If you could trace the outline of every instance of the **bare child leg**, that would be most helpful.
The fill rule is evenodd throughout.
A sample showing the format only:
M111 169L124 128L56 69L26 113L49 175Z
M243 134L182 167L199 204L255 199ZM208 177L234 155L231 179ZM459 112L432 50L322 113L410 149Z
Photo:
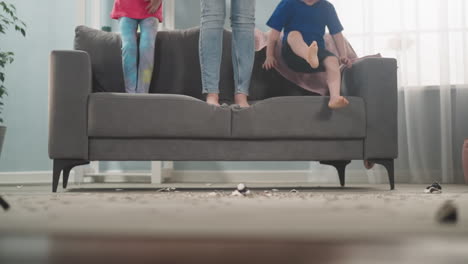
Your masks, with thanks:
M319 66L319 60L317 55L318 51L318 45L316 41L315 41L309 46L306 44L303 38L301 33L297 31L293 31L288 34L288 36L287 41L293 51L299 56L306 60L310 65L313 69L317 69Z
M219 95L215 93L211 93L207 94L206 102L211 105L220 106L219 101Z
M373 168L375 165L376 164L372 162L367 160L364 160L364 164L365 168L369 170Z
M241 107L243 108L247 108L251 106L249 104L248 102L247 95L240 93L239 93L235 95L235 103Z
M341 75L339 67L339 63L338 58L334 57L327 57L323 62L326 70L327 76L327 81L329 88L330 94L330 98L329 107L332 109L336 109L343 108L349 105L349 101L344 97L340 95L341 83Z

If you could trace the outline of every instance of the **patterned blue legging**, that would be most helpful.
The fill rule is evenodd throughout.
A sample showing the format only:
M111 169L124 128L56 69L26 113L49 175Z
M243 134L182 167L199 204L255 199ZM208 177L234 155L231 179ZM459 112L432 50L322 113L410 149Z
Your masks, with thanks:
M157 18L149 18L141 20L122 17L119 21L120 29L122 37L122 46L123 66L125 85L127 93L148 93L153 73L154 63L154 57L155 43L157 32L158 22ZM140 27L140 43L138 48L137 35L137 30L139 25Z

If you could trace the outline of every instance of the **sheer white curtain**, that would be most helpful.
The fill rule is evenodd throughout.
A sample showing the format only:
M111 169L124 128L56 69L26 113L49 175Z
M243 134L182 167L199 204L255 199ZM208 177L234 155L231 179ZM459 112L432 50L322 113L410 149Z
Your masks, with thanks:
M457 183L463 181L461 165L461 150L463 139L468 138L468 18L468 0L331 0L338 12L345 27L345 33L360 56L380 53L384 56L397 58L399 65L399 111L400 157L397 161L397 181L404 182L424 183L435 180L447 183Z

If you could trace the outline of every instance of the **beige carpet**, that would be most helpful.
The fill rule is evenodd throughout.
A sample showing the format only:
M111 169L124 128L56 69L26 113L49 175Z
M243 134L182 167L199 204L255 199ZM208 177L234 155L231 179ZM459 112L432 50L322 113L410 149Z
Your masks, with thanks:
M230 197L232 185L170 185L164 187L176 187L172 192L162 192L158 186L138 185L91 185L71 186L68 191L55 194L50 193L50 186L0 186L0 193L11 205L11 210L7 212L0 211L0 234L13 233L71 233L153 235L160 237L223 237L240 238L244 237L293 239L326 238L334 239L415 236L429 236L468 237L468 187L461 185L444 185L444 192L440 194L423 194L424 185L398 185L396 191L389 191L387 185L368 185L352 186L344 189L332 187L313 187L307 184L280 188L274 185L266 186L254 185L253 194L249 197ZM455 225L442 225L435 221L436 210L447 200L454 200L459 209L459 222ZM295 194L292 189L298 190Z

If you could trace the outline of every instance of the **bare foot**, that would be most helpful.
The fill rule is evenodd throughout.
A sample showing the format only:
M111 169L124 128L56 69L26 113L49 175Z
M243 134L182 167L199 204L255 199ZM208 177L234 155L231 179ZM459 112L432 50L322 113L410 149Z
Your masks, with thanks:
M250 106L247 99L247 95L243 94L236 94L235 97L235 103L241 107L242 108L246 108L250 107Z
M309 47L308 53L308 57L307 61L313 69L317 69L319 66L320 65L318 55L318 45L316 41L314 41Z
M331 97L329 103L329 108L334 109L338 109L343 108L349 105L349 101L344 97L343 96L339 96L337 97Z
M373 168L375 165L376 164L367 160L364 160L364 167L369 170Z
M211 105L220 106L219 101L219 95L217 94L215 94L211 93L213 94L208 94L206 100L207 103Z

